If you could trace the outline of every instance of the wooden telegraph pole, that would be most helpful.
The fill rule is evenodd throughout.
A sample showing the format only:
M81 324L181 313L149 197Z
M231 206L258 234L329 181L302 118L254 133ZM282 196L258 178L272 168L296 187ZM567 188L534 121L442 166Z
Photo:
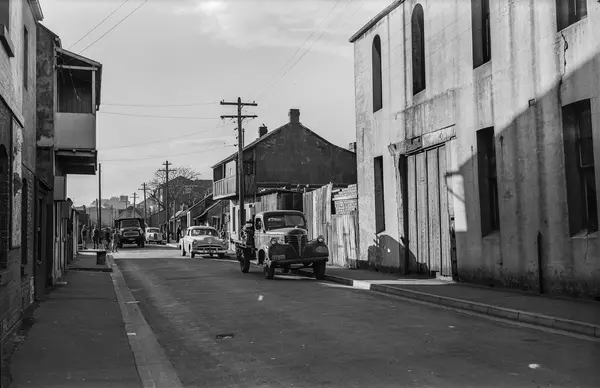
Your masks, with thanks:
M143 190L144 196L144 217L147 223L147 205L146 188L146 184L144 181L143 186L143 187L138 190Z
M248 103L242 102L240 97L238 97L237 102L229 102L221 101L221 105L237 106L237 115L222 115L220 119L237 119L238 143L238 158L237 165L238 185L237 183L239 198L239 215L238 220L239 227L237 230L241 232L245 222L245 217L244 198L245 194L243 156L243 150L244 146L242 122L247 118L256 118L256 115L242 115L242 108L245 106L257 106L256 102Z
M167 243L170 243L170 227L169 220L170 222L169 215L168 191L169 177L169 166L172 165L168 160L162 165L165 166L165 170L158 170L160 171L164 171L166 174L166 179L165 186L163 190L164 194L164 207L166 215L167 231Z
M133 202L132 217L136 216L135 215L136 206L137 192L134 192L132 196L133 196Z

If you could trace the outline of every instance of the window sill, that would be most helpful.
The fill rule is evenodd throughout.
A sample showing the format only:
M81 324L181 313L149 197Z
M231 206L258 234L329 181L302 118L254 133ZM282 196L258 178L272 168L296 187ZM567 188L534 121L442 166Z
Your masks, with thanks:
M15 56L14 51L14 45L11 39L10 38L9 33L5 25L1 24L0 25L0 42L4 48L7 53L8 57L13 57Z
M600 232L598 231L593 232L588 234L588 230L584 230L570 237L574 240L583 239L597 239L599 236Z
M557 31L559 34L564 32L574 27L575 26L577 26L587 19L588 15L585 15L580 19L573 23L566 26L561 29L557 29L559 30Z
M500 232L499 230L495 230L482 237L483 240L496 240L500 239Z

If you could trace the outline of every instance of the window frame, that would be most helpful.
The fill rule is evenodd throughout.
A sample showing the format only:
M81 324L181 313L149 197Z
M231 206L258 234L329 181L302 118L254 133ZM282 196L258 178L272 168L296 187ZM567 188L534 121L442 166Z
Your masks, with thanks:
M587 0L556 0L555 3L556 14L557 30L559 32L584 19L588 17ZM579 9L579 12L577 12L577 5L583 5L583 7ZM566 12L566 16L562 13ZM566 8L566 11L563 11L562 10ZM574 10L571 8L575 8Z
M374 192L374 201L375 223L375 228L376 234L382 233L386 230L385 197L385 176L383 155L373 157L374 184L373 188ZM380 177L380 183L377 182L378 174ZM378 186L380 186L380 194L378 194ZM381 213L381 216L377 215Z
M477 142L477 171L479 191L480 218L481 224L482 237L501 231L500 219L499 198L499 190L496 153L495 128L493 127L479 129L476 134Z
M382 65L382 56L381 39L379 35L375 35L373 39L372 46L372 76L373 98L373 112L375 113L383 108L383 88Z
M426 89L426 61L425 34L424 11L421 4L417 3L413 9L411 17L411 39L412 63L413 96L414 95L418 94ZM416 32L418 32L419 38L418 42L416 40ZM420 47L416 47L417 42Z

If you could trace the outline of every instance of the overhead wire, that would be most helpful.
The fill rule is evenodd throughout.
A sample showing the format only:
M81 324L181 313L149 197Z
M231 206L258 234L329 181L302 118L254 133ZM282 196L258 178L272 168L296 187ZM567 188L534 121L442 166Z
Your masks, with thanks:
M99 151L105 151L117 149L137 147L153 144L162 143L168 143L172 141L197 135L204 133L212 132L216 130L225 126L227 124L223 123L216 126L215 128L202 130L173 137L159 139L145 142L125 145L105 147L99 148ZM209 138L203 137L203 139L217 139L225 136L215 137Z
M183 107L200 106L217 105L220 101L215 101L211 102L190 103L178 104L136 104L114 103L102 103L102 105L109 106L137 107L155 107L159 108L164 107Z
M220 117L209 117L187 116L171 116L151 115L147 115L130 113L118 112L114 112L98 111L97 113L109 115L134 116L133 117L157 118L170 119L179 119L202 120L220 120Z
M308 49L276 83L273 87L274 88L282 81L286 74L293 69L312 48L315 44L319 42L327 31L336 23L347 8L354 0L349 0L341 11L331 22L328 26L319 36ZM314 60L320 53L315 53L309 60L304 62L302 67L299 69L301 74ZM367 0L363 0L362 4L360 5L346 21L342 27L345 27L350 21L367 2ZM277 95L282 91L276 91L266 98L278 96ZM270 102L263 106L266 107L270 106Z
M94 31L109 18L114 14L128 2L130 0L125 0L107 16L89 31L74 43L67 49L69 50L76 45L82 40L88 36L88 35Z
M280 68L263 88L256 96L257 97L253 99L256 100L264 93L264 91L268 90L268 87L271 83L276 77L279 72L285 68L288 64L298 53L306 44L312 37L314 35L321 25L329 16L337 6L341 0L337 0L333 7L329 11L327 14L319 23L303 43L294 53L293 55L289 57L285 64Z
M143 0L142 3L141 3L128 14L107 31L103 34L97 39L83 49L83 50L79 51L79 55L85 51L99 41L123 22L139 9L145 4L149 1L147 0Z
M204 152L213 151L230 147L236 147L236 144L228 144L220 147L204 149L199 149L191 152L172 154L174 155L163 155L155 157L136 158L120 159L107 159L99 161L100 163L115 162L133 162L143 160L148 160L168 158L173 158L187 155L196 154L199 152Z
M325 30L323 30L315 42L314 40L311 45L292 65L275 83L272 87L274 87L279 84L292 69L299 63L314 46L318 42L321 40L324 35L332 26L339 18L344 12L347 8L354 0L349 0L346 4L342 10L332 21Z

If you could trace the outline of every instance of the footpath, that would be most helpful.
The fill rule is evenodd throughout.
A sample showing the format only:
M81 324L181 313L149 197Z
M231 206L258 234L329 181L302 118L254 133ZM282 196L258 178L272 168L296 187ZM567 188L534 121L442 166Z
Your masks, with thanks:
M596 302L545 296L518 291L497 289L437 279L406 277L368 270L328 267L325 280L357 288L408 298L435 305L522 323L591 338L600 339L600 303ZM295 272L305 276L313 276L311 270L301 270Z
M140 388L142 385L129 343L122 316L113 285L108 265L96 266L96 254L84 251L71 265L83 270L70 270L65 276L59 286L53 289L34 312L31 328L22 333L23 339L10 359L9 369L11 376L10 388L33 387L47 388L60 387L100 388L107 387Z

